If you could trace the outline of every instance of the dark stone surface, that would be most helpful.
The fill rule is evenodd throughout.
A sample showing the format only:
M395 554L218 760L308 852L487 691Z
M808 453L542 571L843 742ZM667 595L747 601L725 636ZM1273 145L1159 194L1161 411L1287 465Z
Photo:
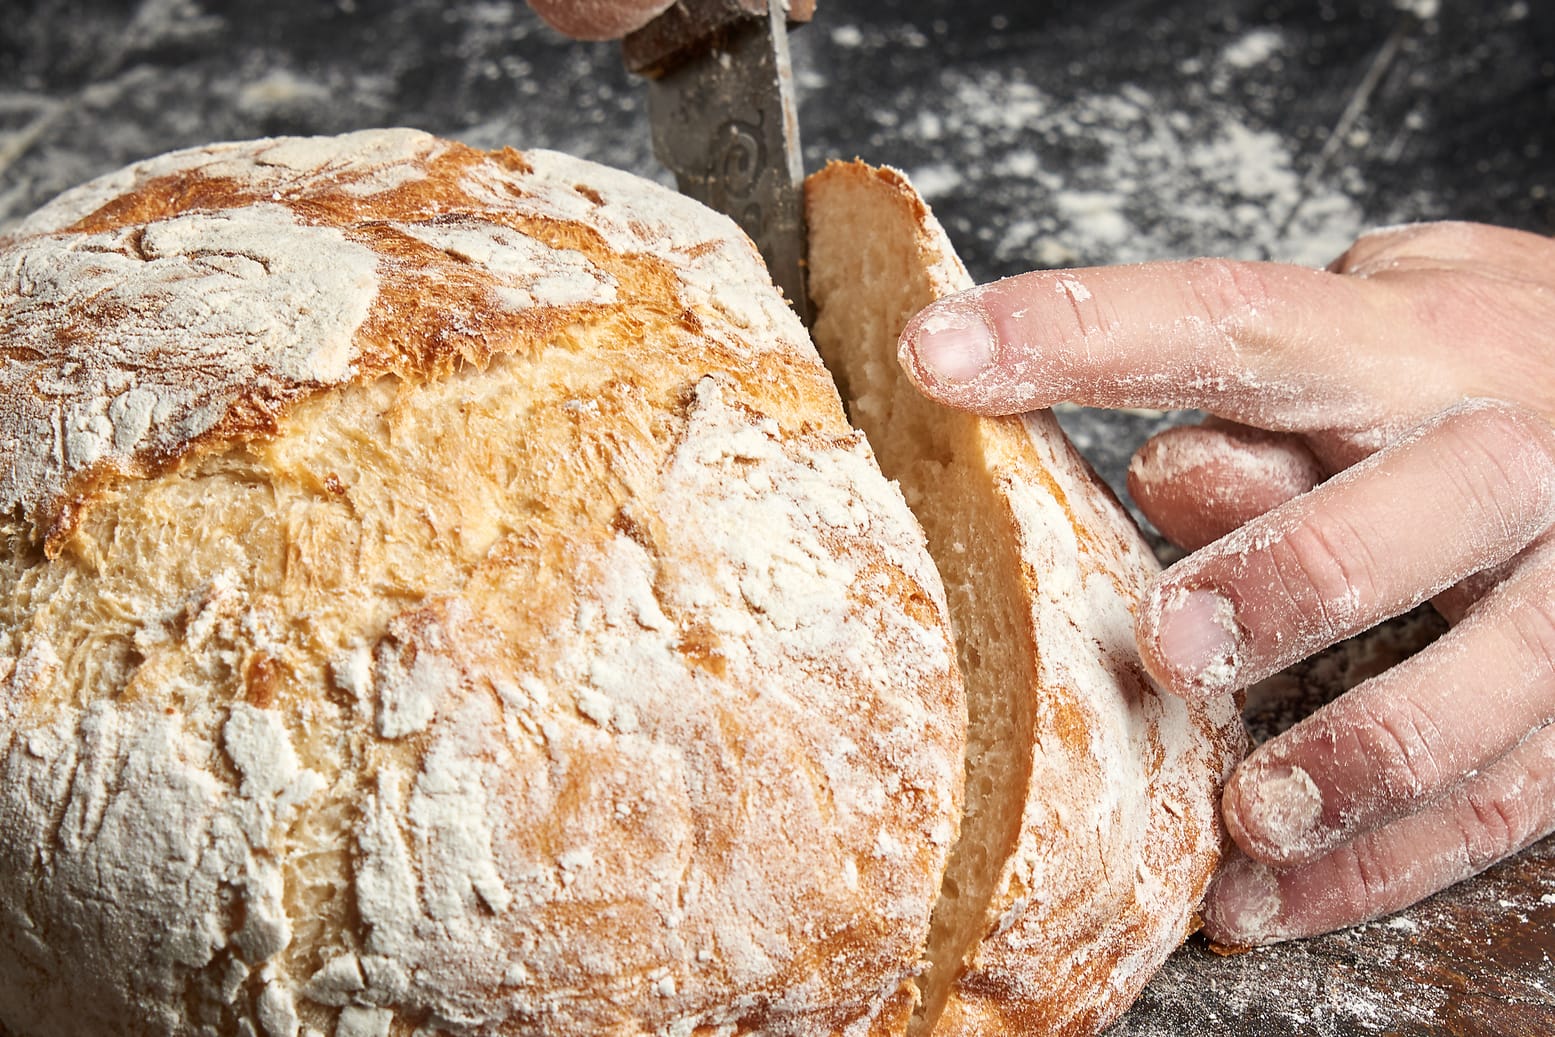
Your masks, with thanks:
M1451 216L1550 231L1555 222L1555 151L1547 137L1555 99L1555 9L1537 0L1350 2L1346 0L1096 0L1090 3L891 0L823 0L817 20L794 40L807 165L855 155L904 167L926 192L975 276L983 281L1029 268L1214 254L1326 263L1364 226ZM62 189L141 157L212 140L406 123L483 146L551 147L655 176L639 87L621 70L614 47L561 41L514 0L269 0L3 0L0 21L0 229ZM1113 1033L1141 1037L1213 1031L1230 1035L1555 1034L1555 844L1549 843L1394 918L1324 938L1223 959L1190 942ZM1182 415L1065 413L1065 424L1115 485L1141 437ZM1358 677L1375 644L1344 648L1285 682L1307 697L1330 695Z

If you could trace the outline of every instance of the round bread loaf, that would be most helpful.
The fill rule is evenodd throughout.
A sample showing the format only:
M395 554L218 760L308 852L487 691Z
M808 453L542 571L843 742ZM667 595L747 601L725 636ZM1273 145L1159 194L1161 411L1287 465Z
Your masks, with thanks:
M142 1034L868 1034L901 1032L959 812L965 713L941 588L917 525L845 418L829 378L748 241L726 220L651 183L552 153L484 153L407 130L218 145L153 159L65 194L0 240L0 426L4 548L0 576L0 1026L18 1037Z

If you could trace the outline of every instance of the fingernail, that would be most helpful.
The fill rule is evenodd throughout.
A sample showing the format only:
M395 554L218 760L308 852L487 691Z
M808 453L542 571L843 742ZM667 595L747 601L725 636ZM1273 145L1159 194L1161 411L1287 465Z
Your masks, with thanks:
M1204 913L1206 933L1217 943L1235 946L1254 946L1279 940L1282 936L1275 925L1284 907L1277 877L1267 866L1246 858L1239 857L1224 864L1214 880L1207 896Z
M923 316L916 329L911 348L919 366L928 377L941 383L963 383L971 381L991 366L994 358L993 337L987 324L980 314L970 308L942 303Z
M1228 691L1234 688L1240 666L1240 633L1231 601L1211 590L1185 590L1178 588L1170 592L1162 607L1157 626L1157 644L1161 657L1181 681L1211 691Z
M1263 854L1282 862L1307 859L1327 848L1322 828L1323 798L1320 790L1308 772L1298 766L1280 763L1267 764L1255 759L1245 764L1235 783L1236 793L1235 819L1245 835Z

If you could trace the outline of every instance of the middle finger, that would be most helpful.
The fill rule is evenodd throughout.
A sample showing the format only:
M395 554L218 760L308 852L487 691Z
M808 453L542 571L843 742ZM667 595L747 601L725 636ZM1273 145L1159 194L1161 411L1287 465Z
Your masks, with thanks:
M1392 446L1172 566L1159 579L1141 606L1135 630L1145 665L1167 689L1186 696L1221 694L1250 684L1341 640L1404 612L1474 573L1506 561L1531 543L1555 519L1555 429L1535 415L1510 405L1480 401L1450 411Z

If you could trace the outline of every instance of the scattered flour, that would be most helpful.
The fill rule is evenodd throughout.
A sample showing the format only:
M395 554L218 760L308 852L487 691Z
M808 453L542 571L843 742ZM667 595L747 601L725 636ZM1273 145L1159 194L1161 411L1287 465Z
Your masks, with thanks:
M845 24L834 27L831 31L832 41L838 46L851 49L860 46L864 41L863 33L857 26L850 24Z
M1408 12L1423 21L1435 18L1440 12L1440 0L1394 0L1395 7L1402 11Z
M1222 54L1222 59L1226 64L1239 69L1253 69L1266 63L1284 47L1284 39L1281 32L1272 28L1260 28L1249 32L1227 47Z
M958 156L955 164L938 157L907 169L914 183L933 202L999 197L1000 208L959 229L954 204L941 207L952 228L974 237L999 265L1009 270L1138 261L1206 254L1324 265L1349 246L1364 221L1353 172L1306 182L1291 143L1226 98L1204 89L1174 104L1135 84L1058 96L1033 83L1023 68L1001 66L983 70L950 69L925 91L921 104L907 97L899 111L917 112L892 129L892 138L936 142L935 153ZM1226 48L1215 65L1215 75L1248 74L1263 63L1279 61L1286 41L1275 29L1249 31Z

